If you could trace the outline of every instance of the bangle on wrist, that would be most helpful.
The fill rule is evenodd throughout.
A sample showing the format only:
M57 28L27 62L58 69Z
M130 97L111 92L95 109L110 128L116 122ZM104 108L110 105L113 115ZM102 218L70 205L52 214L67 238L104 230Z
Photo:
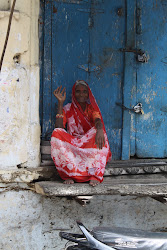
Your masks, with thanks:
M64 118L64 115L62 114L58 114L57 113L56 118Z

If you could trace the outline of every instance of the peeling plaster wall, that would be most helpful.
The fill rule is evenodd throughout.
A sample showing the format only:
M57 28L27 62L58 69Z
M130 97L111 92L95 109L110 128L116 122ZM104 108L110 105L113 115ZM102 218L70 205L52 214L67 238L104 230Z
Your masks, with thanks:
M24 0L26 1L17 0L13 17L11 29L7 48L0 77L0 169L11 168L15 168L19 165L30 167L37 167L40 163L40 153L39 149L40 141L39 110L39 75L38 52L39 48L38 39L38 26L39 4L39 0ZM0 5L0 56L2 52L6 34L11 6L13 1L1 0ZM13 58L19 54L19 60L13 60Z
M10 249L14 250L18 249L25 250L53 250L63 250L66 242L68 241L59 239L59 232L62 230L69 232L73 232L80 233L80 232L76 225L76 220L80 220L90 229L96 226L116 226L149 230L166 229L167 221L167 213L166 206L150 198L145 198L113 196L94 196L89 205L83 207L74 200L69 200L65 198L48 198L35 194L30 191L26 191L26 187L22 187L22 191L17 192L13 190L9 191L10 188L6 185L8 192L5 192L5 187L2 193L2 184L0 190L1 190L0 197L1 202L0 209L0 232L1 236L0 241L0 249Z

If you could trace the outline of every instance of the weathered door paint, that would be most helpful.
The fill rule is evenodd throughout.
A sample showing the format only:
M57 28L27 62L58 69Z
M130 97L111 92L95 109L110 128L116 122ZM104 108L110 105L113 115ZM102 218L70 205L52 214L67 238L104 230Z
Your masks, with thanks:
M87 79L87 71L81 70L79 65L88 64L89 48L88 16L88 13L82 12L77 9L82 8L87 8L87 4L83 3L79 5L74 3L75 1L71 4L70 1L64 1L65 3L58 1L45 1L43 6L44 10L44 32L43 30L44 40L43 45L44 51L42 84L41 92L43 101L42 106L43 113L42 116L42 138L46 140L50 138L52 132L55 124L56 108L57 101L53 94L54 89L61 85L66 87L67 97L66 103L71 100L71 88L76 79L80 78L83 79Z
M145 114L143 115L136 116L136 154L139 158L144 157L151 158L149 157L163 158L167 157L167 56L167 1L160 1L152 0L148 1L140 0L137 7L141 9L141 30L136 39L137 43L137 48L140 48L145 51L148 58L148 63L137 63L137 78L136 101L142 103Z
M130 6L127 5L127 11L130 15L127 15L127 47L136 48L136 51L140 49L145 52L148 62L145 63L137 62L136 58L136 54L127 52L125 56L124 97L124 105L132 109L138 102L142 103L144 114L135 114L126 110L124 111L123 142L122 159L127 160L131 155L140 158L163 158L167 157L167 87L167 62L166 58L167 50L166 43L167 45L167 1L163 1L149 0L151 1L138 0L137 2L133 1L127 1Z
M41 100L40 104L42 135L42 139L49 140L54 127L56 111L56 100L53 95L53 91L57 86L62 85L66 87L67 93L67 98L66 103L71 101L71 90L73 85L77 79L83 79L87 81L91 88L101 109L107 132L114 160L119 159L127 160L131 157L148 158L162 158L167 157L166 120L167 104L167 76L166 69L167 65L166 54L167 26L166 22L167 4L166 0L157 1L155 0L146 1L142 0L120 0L116 1L100 0L61 0L53 1L41 1L41 18L43 16L41 23L43 29L41 42L41 59L42 63L41 70ZM144 114L136 114L131 111L122 109L120 105L123 103L125 107L132 108L140 101L143 106ZM141 50L145 52L148 59L146 63L137 62L135 52L127 52L127 49L134 51ZM125 49L123 53L121 49Z
M98 4L91 4L92 10L93 13L91 17L92 27L90 27L90 42L91 64L98 67L100 69L96 71L91 71L89 75L89 83L92 90L97 100L104 119L105 125L113 156L113 159L120 159L121 155L122 145L122 111L116 103L122 103L123 92L122 94L123 85L124 59L124 54L119 50L125 46L125 20L126 16L125 1L123 0L115 1L111 1L105 0Z
M122 103L122 96L124 56L119 49L125 46L125 0L107 2L99 0L89 1L82 1L46 1L44 5L45 10L44 13L44 51L42 87L43 96L42 137L45 140L49 138L54 127L56 112L56 105L57 101L53 94L54 89L61 85L66 86L67 96L66 103L71 101L71 90L73 85L77 79L83 79L88 82L96 98L101 110L105 124L113 155L113 159L120 159L121 155L122 111L115 103Z

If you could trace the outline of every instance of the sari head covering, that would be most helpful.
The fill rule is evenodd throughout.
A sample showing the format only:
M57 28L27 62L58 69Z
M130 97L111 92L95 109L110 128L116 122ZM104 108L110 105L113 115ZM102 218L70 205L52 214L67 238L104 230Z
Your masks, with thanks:
M75 89L76 87L76 86L81 85L79 84L86 86L87 88L87 83L85 81L81 80L77 80L75 84Z
M77 124L80 123L83 128L84 132L86 132L94 126L94 125L88 118L85 114L80 105L76 99L75 96L75 92L76 86L81 85L87 86L88 90L89 97L87 101L87 104L91 104L93 108L93 110L99 113L100 114L100 118L102 122L103 126L104 131L105 130L105 126L103 120L100 110L94 96L93 95L91 90L89 86L85 81L81 80L77 80L73 86L72 91L72 97L71 114L74 114L74 118Z

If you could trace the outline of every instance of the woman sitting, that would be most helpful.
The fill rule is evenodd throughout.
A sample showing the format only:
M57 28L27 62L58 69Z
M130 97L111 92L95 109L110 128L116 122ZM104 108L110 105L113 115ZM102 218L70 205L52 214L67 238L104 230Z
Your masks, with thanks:
M103 176L106 164L111 155L108 141L102 117L99 108L91 91L87 83L82 80L78 80L74 85L72 91L72 103L69 103L63 107L64 102L66 98L66 94L65 87L62 91L62 86L59 87L53 92L58 101L58 113L56 116L56 121L55 128L52 134L51 141L51 155L60 176L64 181L65 184L73 184L74 182L85 182L89 181L90 186L94 186L103 181ZM65 129L67 123L67 133Z

